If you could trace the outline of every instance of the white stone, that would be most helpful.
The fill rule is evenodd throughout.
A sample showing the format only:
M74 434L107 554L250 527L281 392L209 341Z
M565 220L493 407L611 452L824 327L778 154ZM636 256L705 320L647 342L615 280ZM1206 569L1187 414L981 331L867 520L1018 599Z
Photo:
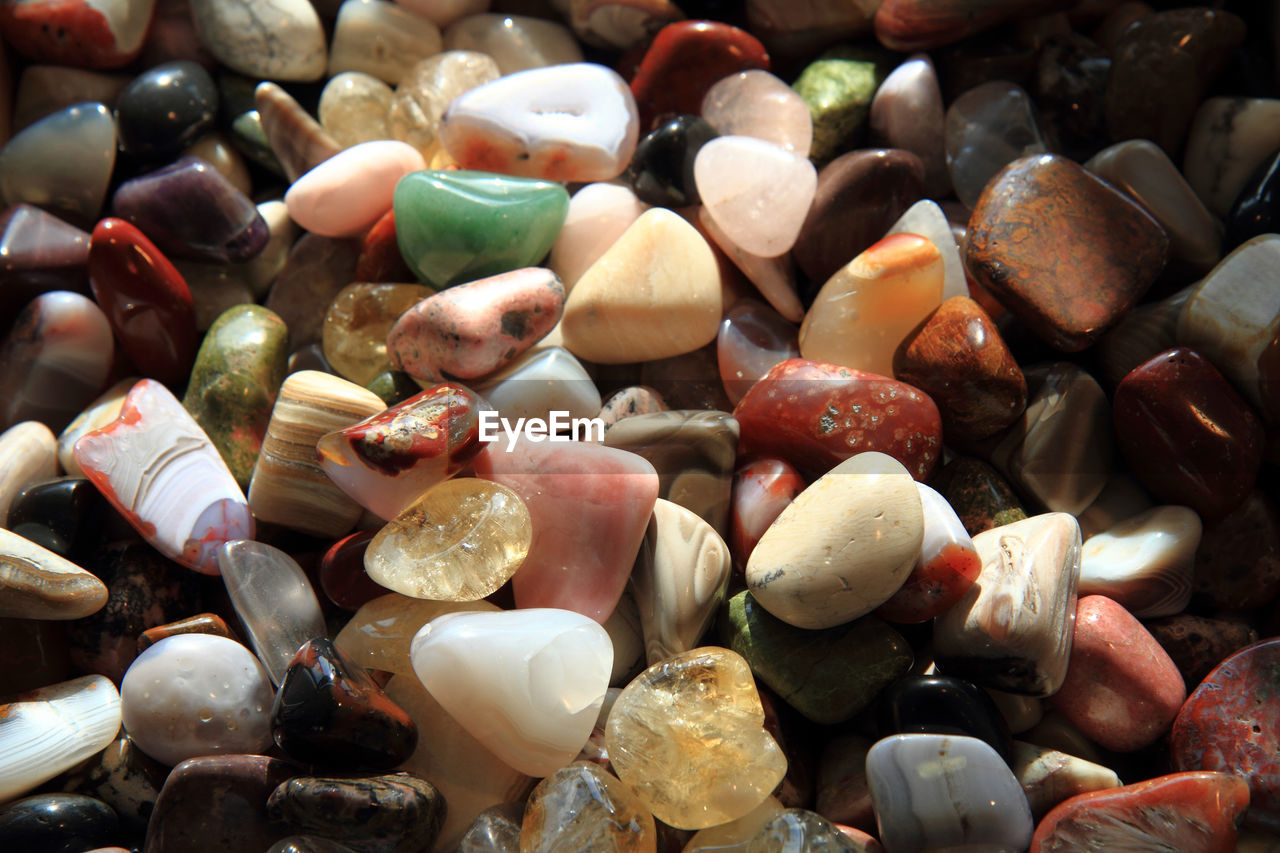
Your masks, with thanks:
M568 412L571 418L594 417L603 405L598 389L582 364L566 348L551 346L528 353L498 373L474 387L501 416L513 422L519 417L549 419L551 411Z
M135 55L140 49L151 24L157 0L85 0L84 5L102 15L106 20L111 33L115 41L115 52L123 56Z
M583 56L576 39L568 28L553 21L519 15L471 14L452 22L444 31L444 46L446 50L468 50L486 54L494 59L503 75L552 65L583 62Z
M1082 548L1079 595L1104 595L1118 602L1136 617L1147 618L1179 614L1190 601L1195 557L1202 533L1202 523L1196 512L1185 506L1158 506L1118 523L1109 529L1086 540Z
M309 0L190 0L192 19L201 42L220 62L247 76L278 81L314 81L323 76L326 69L327 51L324 30L318 14Z
M271 745L270 713L275 694L265 669L249 649L229 638L206 634L179 634L161 639L137 657L126 672L121 685L120 698L124 725L141 751L170 767L192 757L216 754L259 754Z
M931 487L923 483L915 482L921 500L923 523L923 536L919 556L917 560L918 565L928 565L932 560L937 559L948 546L954 546L967 550L973 550L972 540L956 512L945 498Z
M430 18L388 0L345 0L339 8L328 58L328 75L332 77L342 72L353 71L364 72L392 85L399 83L417 61L437 54L442 51L443 39L438 26Z
M254 519L243 493L206 434L169 390L155 380L143 379L129 391L117 420L78 439L73 450L75 459L88 478L149 543L167 557L205 574L217 574L217 549L226 541L254 538Z
M751 69L721 79L708 90L702 102L701 116L722 135L745 135L765 140L803 157L809 156L813 136L812 117L808 106L795 90L770 72L759 69Z
M1280 99L1236 97L1214 97L1205 100L1197 111L1188 133L1183 169L1187 181L1209 210L1217 216L1225 218L1237 196L1255 170L1280 147Z
M695 183L703 204L729 239L746 251L764 257L775 257L789 250L795 243L813 200L817 184L817 173L811 161L763 140L742 136L722 136L709 141L697 154L694 166Z
M598 623L583 615L548 607L491 613L456 613L440 616L424 627L413 640L411 656L415 673L435 698L469 733L514 769L532 776L545 776L572 761L590 736L607 689L613 662L612 646L607 633Z
M407 174L425 169L426 163L419 151L409 144L395 140L376 140L355 145L332 156L298 178L286 193L284 200L293 221L306 230L328 237L347 237L362 234L391 208L396 183Z
M75 462L73 450L76 441L86 434L102 427L116 419L123 404L128 391L139 381L137 377L128 377L119 381L96 399L68 425L58 437L58 461L63 471L72 476L84 476L79 464Z
M453 101L445 112L438 134L446 151L465 168L485 168L510 174L559 181L605 181L617 177L629 164L638 139L639 121L637 105L626 81L612 69L592 63L576 63L529 70L510 74L466 92Z
M572 196L565 221L551 250L549 265L561 278L567 294L586 270L595 263L648 207L636 197L633 191L626 185L600 182L588 184L580 189Z
M110 680L100 675L90 675L24 693L9 704L0 705L0 803L27 792L106 748L115 738L121 726L121 697Z
M930 240L940 252L945 270L942 302L955 296L970 296L963 262L949 220L938 203L929 199L922 199L911 206L887 232L885 236L903 233L917 234Z

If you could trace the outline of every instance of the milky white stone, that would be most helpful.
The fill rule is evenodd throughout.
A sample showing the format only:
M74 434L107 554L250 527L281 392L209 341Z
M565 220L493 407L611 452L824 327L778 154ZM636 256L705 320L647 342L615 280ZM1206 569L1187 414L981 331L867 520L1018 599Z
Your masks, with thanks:
M153 547L166 556L202 573L217 574L217 550L225 541L254 538L254 519L241 489L205 433L170 391L155 380L143 379L129 391L117 420L80 438L74 446L74 457L88 478Z
M573 760L591 734L607 689L613 662L612 644L603 628L587 616L546 607L493 613L457 613L442 615L423 627L413 641L411 655L414 671L434 697L468 732L513 768L533 776L545 776Z
M1182 612L1190 600L1195 556L1202 534L1202 523L1195 511L1185 506L1158 506L1118 523L1105 532L1094 535L1084 542L1081 553L1080 595L1100 594L1115 600L1137 617L1144 618L1171 615Z
M444 31L444 46L446 50L468 50L486 54L494 59L503 75L553 65L582 62L583 56L576 39L568 28L552 21L519 15L471 14L452 23Z
M40 421L30 420L19 423L0 433L0 527L6 525L12 503L21 491L29 485L55 477L58 473L57 450L57 440L49 428Z
M945 498L930 486L916 481L915 485L921 500L923 519L923 535L918 563L925 566L939 556L947 546L956 545L969 550L973 549L972 540L956 512Z
M721 136L702 146L695 160L694 173L697 190L706 209L731 240L748 252L765 257L775 257L789 250L795 242L814 198L817 181L816 171L810 160L765 141L745 136Z
M433 21L439 27L445 27L457 19L486 12L491 4L490 0L395 0L402 6Z
M1108 480L1101 493L1088 507L1077 515L1083 538L1087 539L1110 528L1119 523L1151 508L1153 503L1148 493L1130 474L1113 474Z
M110 680L100 675L89 675L22 694L16 701L0 705L0 802L25 793L106 748L115 738L121 726L121 698Z
M532 351L475 388L501 416L509 419L514 427L516 418L549 418L552 411L568 412L570 418L594 417L600 410L602 402L598 389L581 363L565 348L554 346ZM505 442L505 437L500 433L499 440Z
M1280 99L1237 97L1212 97L1202 102L1189 128L1182 173L1210 212L1220 217L1226 216L1239 193L1254 171L1280 147Z
M179 634L162 639L137 656L122 680L120 697L124 725L141 750L154 759L171 766L192 757L215 754L259 754L271 744L270 711L275 695L266 671L249 649L229 638L206 634Z
M403 176L426 168L424 158L414 147L396 140L377 140L352 146L329 158L298 178L286 193L284 200L293 221L308 231L330 237L354 236L363 233L391 208L396 184Z
M629 163L638 139L639 123L637 105L626 81L612 69L592 63L574 63L513 73L459 95L446 110L439 134L446 151L465 168L500 170L504 173L562 181L604 181L618 176Z
M190 0L191 15L201 42L222 63L247 76L278 81L315 81L325 73L327 53L324 30L319 17L310 0Z
M903 233L917 234L930 240L941 254L945 272L942 298L943 302L954 296L970 296L962 259L949 220L938 203L929 199L922 199L911 206L887 232L885 236Z
M565 221L551 250L549 265L561 278L567 293L587 269L596 262L648 207L638 199L630 188L622 184L592 183L581 188L572 196Z
M416 62L439 53L443 43L439 27L429 17L387 0L345 0L340 7L336 21L328 59L328 75L332 77L346 71L364 72L390 84L397 84Z
M701 116L722 135L745 135L765 140L803 157L809 156L813 133L811 113L806 103L790 86L768 71L752 69L722 78L709 89L703 99Z

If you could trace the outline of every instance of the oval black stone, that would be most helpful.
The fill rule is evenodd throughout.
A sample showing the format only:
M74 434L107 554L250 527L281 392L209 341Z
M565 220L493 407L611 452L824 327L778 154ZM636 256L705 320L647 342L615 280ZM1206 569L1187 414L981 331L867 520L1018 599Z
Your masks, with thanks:
M1012 751L1012 737L1007 724L991 697L973 682L949 676L908 676L888 687L880 696L877 720L881 737L903 734L937 734L971 736L987 742L1008 762Z
M699 198L695 185L693 170L698 151L709 141L719 135L711 125L700 117L691 115L677 115L660 124L638 143L627 177L639 199L648 204L667 207L681 207L698 203Z
M209 73L199 64L188 61L174 61L155 66L134 78L121 93L117 102L116 117L121 148L130 155L146 158L174 155L195 141L202 133L213 125L218 109L218 89Z
M117 815L107 804L88 796L58 793L37 795L17 800L0 809L0 850L28 853L75 853L108 845L114 841L118 831Z

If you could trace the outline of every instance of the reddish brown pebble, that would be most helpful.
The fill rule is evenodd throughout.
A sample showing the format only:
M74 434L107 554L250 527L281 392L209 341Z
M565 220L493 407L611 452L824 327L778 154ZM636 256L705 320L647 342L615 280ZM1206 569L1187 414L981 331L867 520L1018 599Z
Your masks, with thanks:
M191 633L208 634L239 640L220 616L212 613L201 613L194 616L147 629L140 634L137 641L138 655L160 640L172 636Z
M1164 267L1169 239L1157 222L1143 209L1071 160L1055 155L1035 155L1016 160L995 176L982 192L969 219L965 265L976 280L1039 336L1062 351L1075 352L1088 346L1137 302Z
M401 254L396 235L394 210L388 210L369 230L364 236L360 254L356 262L353 281L372 283L396 283L415 282L416 278Z
M1247 610L1262 606L1280 595L1280 510L1263 492L1255 490L1233 511L1224 518L1206 525L1195 557L1193 599L1197 604L1229 610Z
M1046 15L1076 6L1076 0L958 0L885 0L875 15L875 34L880 43L893 50L904 52L927 50L949 44L976 34L1011 19L1036 15Z

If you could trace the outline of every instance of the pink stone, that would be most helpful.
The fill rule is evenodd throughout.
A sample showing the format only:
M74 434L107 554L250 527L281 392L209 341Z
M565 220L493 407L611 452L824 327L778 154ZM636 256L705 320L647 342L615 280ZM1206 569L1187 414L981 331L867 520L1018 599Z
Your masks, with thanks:
M775 457L764 456L745 461L735 470L732 487L729 546L736 565L743 570L756 545L772 523L806 486L805 480L795 468L785 461Z
M375 224L392 206L395 187L400 178L411 172L426 169L426 163L418 150L403 142L392 140L376 140L355 145L332 156L299 177L285 194L285 201L291 220L307 230L324 236L347 237L362 234Z
M567 289L571 289L577 281L613 244L648 207L635 196L630 188L619 184L593 183L579 189L571 198L568 213L551 252L549 265L561 278Z
M1103 747L1119 752L1129 752L1146 747L1168 730L1186 697L1186 687L1176 665L1147 629L1123 607L1105 596L1093 595L1079 599L1067 676L1058 692L1050 700L1084 735Z
M564 289L559 277L549 270L531 267L504 273L446 289L423 300L403 314L388 334L387 350L394 366L418 378L429 379L443 372L466 380L486 376L513 361L553 329L563 313Z
M733 304L721 323L717 341L717 353L720 375L730 402L736 404L747 392L756 381L778 363L799 355L796 327L788 323L770 307L754 299L744 298Z
M560 608L580 613L604 624L616 606L629 577L658 496L659 482L656 470L646 459L627 451L586 443L536 443L520 438L509 451L505 440L487 446L473 463L478 476L511 488L525 501L533 526L533 537L526 560L511 580L517 608Z

